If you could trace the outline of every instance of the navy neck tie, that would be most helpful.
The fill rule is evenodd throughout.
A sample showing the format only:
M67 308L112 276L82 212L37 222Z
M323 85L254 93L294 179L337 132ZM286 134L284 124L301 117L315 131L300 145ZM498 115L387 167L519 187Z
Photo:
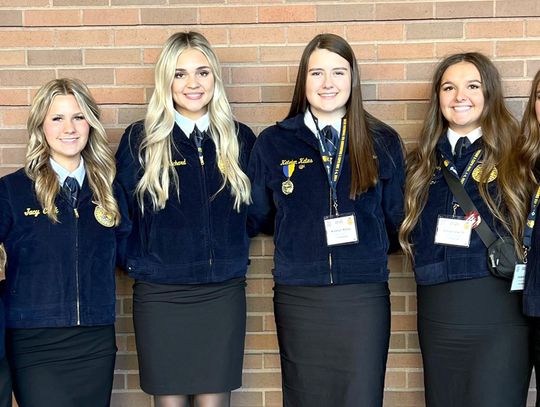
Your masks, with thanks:
M66 178L63 185L64 190L70 202L72 207L75 208L77 207L78 193L79 195L80 187L78 182L75 178L71 177L66 177Z
M190 135L190 139L192 139L195 143L197 147L197 148L201 148L202 144L202 140L204 139L205 133L206 132L201 132L197 127L195 124L193 131Z
M457 159L461 158L464 151L468 149L471 144L468 138L469 137L464 136L459 138L456 144L454 151L454 158L458 158Z
M324 136L327 149L329 155L332 157L334 156L337 149L337 147L339 140L339 136L337 132L331 125L328 125L323 128L321 132Z

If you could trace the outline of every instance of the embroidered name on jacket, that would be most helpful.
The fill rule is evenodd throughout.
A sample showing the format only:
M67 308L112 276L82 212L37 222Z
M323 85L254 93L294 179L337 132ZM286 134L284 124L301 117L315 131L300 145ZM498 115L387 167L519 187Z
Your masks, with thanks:
M172 161L171 164L173 166L183 166L187 165L186 159L185 159L181 161L176 160Z
M299 166L300 167L297 168L302 169L304 164L311 164L313 163L313 159L305 157L301 157L295 160L294 159L288 160L284 160L282 159L279 165L283 166L291 164L295 164Z
M47 209L39 210L41 209L36 209L26 208L26 210L24 213L25 216L31 216L36 217L42 214L46 215L48 212L48 210ZM59 211L57 207L55 207L55 213L59 213Z

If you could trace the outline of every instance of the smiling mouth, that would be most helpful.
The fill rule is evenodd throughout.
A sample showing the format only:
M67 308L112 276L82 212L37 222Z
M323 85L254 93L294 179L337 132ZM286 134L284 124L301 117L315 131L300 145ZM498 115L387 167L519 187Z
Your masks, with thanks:
M468 111L472 109L472 106L455 106L451 108L457 112L464 112Z
M185 92L184 96L188 99L192 100L196 100L202 98L203 94L204 93L192 93L186 94Z

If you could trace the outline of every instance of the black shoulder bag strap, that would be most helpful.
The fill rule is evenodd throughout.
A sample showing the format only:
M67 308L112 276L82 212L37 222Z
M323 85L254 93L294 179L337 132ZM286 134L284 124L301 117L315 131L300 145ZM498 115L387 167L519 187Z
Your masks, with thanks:
M446 181L457 202L464 211L465 212L474 212L479 213L473 202L460 181L450 173L450 170L445 165L441 165L443 174ZM485 246L488 248L498 239L486 223L481 218L481 221L475 229Z

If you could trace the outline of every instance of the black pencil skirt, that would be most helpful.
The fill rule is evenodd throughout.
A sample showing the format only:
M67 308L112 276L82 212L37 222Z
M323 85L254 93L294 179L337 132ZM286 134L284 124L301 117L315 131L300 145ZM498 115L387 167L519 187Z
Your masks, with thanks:
M13 389L19 407L41 407L45 406L64 407L106 407L110 405L116 349L114 324L105 326L26 329L7 329L7 354L12 373Z
M426 407L525 407L531 371L529 356L529 331L526 319L521 312L521 298L519 294L509 292L510 282L489 276L484 278L458 281L430 286L418 286L418 330L423 360Z
M385 374L390 332L390 309L388 285L384 283L315 287L275 285L274 306L281 360L283 396L283 407L382 407Z
M157 284L138 281L134 284L133 309L141 388L147 393L155 395L184 395L228 392L241 386L246 317L245 278L240 278L221 283L198 285L172 285Z
M8 363L5 357L0 360L0 407L12 407L12 393L11 378Z

